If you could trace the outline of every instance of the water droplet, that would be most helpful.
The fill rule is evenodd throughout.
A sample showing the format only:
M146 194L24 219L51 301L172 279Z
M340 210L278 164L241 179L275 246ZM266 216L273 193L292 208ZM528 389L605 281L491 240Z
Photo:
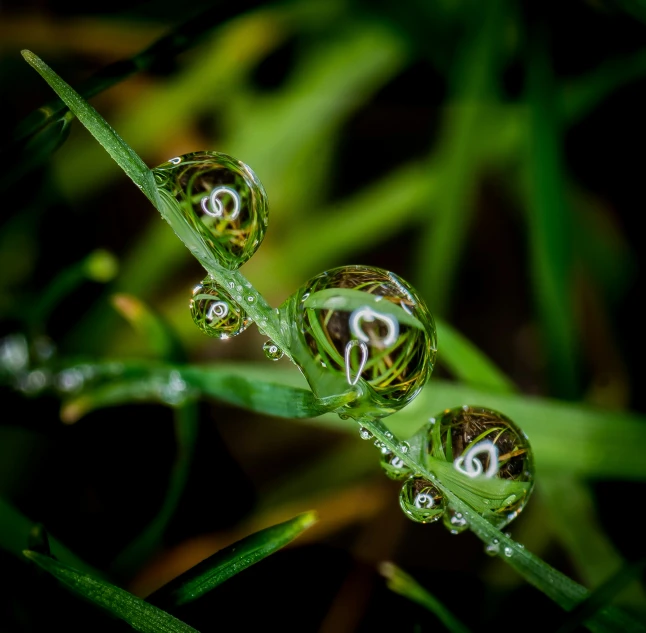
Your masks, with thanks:
M448 508L443 518L443 522L445 526L450 532L452 534L458 534L468 529L468 523L466 517L460 512L456 511L452 508Z
M186 401L187 393L187 385L178 370L172 370L169 374L167 380L162 383L159 390L159 394L162 400L168 404L173 405L181 404Z
M402 442L399 447L399 449L402 453L406 454L408 453L410 449L410 445L406 442Z
M56 386L60 392L71 393L78 391L83 387L85 380L82 370L78 368L69 368L59 372L56 378Z
M252 296L247 296L247 302L251 303L254 302L254 297Z
M12 373L16 373L27 368L29 361L29 354L27 341L23 334L11 334L0 340L0 368Z
M368 440L372 439L373 436L371 432L367 429L363 427L361 427L359 431L360 438L363 440Z
M387 451L382 453L380 459L380 463L383 470L387 477L394 480L401 480L411 476L411 470L399 456L390 451Z
M53 341L48 336L39 336L32 342L35 357L40 362L46 362L52 358L56 351L56 347Z
M511 547L506 546L504 549L504 554L506 557L510 557L513 555L513 551Z
M430 482L420 477L410 477L404 483L400 492L399 499L401 508L404 512L411 520L422 523L431 523L440 519L445 511L445 504L444 499L440 491Z
M251 318L231 299L230 295L211 278L207 277L199 285L194 288L192 297L189 305L192 318L198 327L206 334L214 338L226 339L237 335L244 331L251 324Z
M494 538L490 543L486 545L485 549L485 553L491 556L495 556L499 554L500 544L498 539Z
M37 369L24 374L19 378L18 385L18 389L23 392L30 395L34 395L43 390L49 384L49 374L46 370Z
M236 270L253 255L262 241L267 227L268 213L267 197L262 185L252 170L244 163L228 155L212 151L189 153L172 159L152 170L163 202L178 210L222 266L230 270Z
M263 350L267 358L273 361L277 361L281 359L284 355L284 351L279 347L271 340L267 340L263 345Z
M418 394L433 370L436 355L432 352L436 339L433 317L415 290L406 282L393 273L377 268L362 266L343 266L320 274L312 278L280 306L286 321L293 323L293 336L297 339L298 347L314 361L300 362L296 353L295 358L315 394L320 397L332 395L323 391L328 386L320 377L321 366L343 379L343 384L355 384L361 381L362 397L347 407L357 409L376 417L384 417L404 407Z
M386 431L385 434L384 434L387 439L392 440L393 438L393 433L389 431Z
M436 423L427 427L426 453L433 457L452 461L456 470L473 479L472 487L485 507L480 514L497 528L502 529L520 513L528 501L534 482L533 456L528 439L517 425L501 413L481 407L464 405L453 409L448 409L436 417ZM509 491L501 502L500 487L495 486L496 496L487 497L487 479L506 480ZM447 525L451 530L455 526Z

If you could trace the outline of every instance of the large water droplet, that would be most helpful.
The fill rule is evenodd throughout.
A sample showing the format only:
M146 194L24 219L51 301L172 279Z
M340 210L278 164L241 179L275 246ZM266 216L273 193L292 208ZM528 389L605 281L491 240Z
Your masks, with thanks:
M208 276L199 285L194 288L192 297L189 304L191 315L197 326L207 335L221 339L226 339L237 335L244 331L250 324L252 320L230 296L227 292Z
M404 512L411 520L422 523L430 523L439 520L445 511L445 504L443 496L439 490L430 482L420 477L410 477L403 485L399 495L400 505Z
M380 461L381 466L384 472L390 479L397 480L405 479L410 476L411 470L403 461L403 460L391 451L386 452L381 454Z
M223 267L232 270L237 269L253 255L262 241L267 227L268 217L267 197L262 185L253 171L244 163L228 155L212 151L205 151L178 156L152 170L162 198L180 212Z
M300 362L297 353L295 358L315 394L321 397L331 394L321 392L321 367L337 376L340 384L350 387L359 384L365 396L347 406L376 417L388 415L408 404L420 391L432 372L435 360L436 336L433 318L423 301L409 284L395 274L379 268L360 266L344 266L320 274L311 279L280 307L286 322L293 323L293 338L297 338L302 354L308 354L307 362Z
M267 358L273 361L277 361L281 359L284 355L284 351L279 347L271 340L267 340L263 345L263 350Z
M455 470L474 480L469 486L480 497L481 507L476 508L482 516L500 530L519 514L525 506L533 489L534 479L533 457L528 438L516 424L499 412L481 407L463 405L463 406L445 410L441 415L435 416L436 422L427 426L427 454L433 457L453 462ZM447 522L452 517L447 513Z

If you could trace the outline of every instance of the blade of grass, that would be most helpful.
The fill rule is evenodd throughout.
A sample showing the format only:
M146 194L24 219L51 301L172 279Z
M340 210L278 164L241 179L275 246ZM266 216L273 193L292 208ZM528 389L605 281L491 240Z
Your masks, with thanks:
M417 265L418 277L411 281L438 315L446 314L460 257L463 251L469 228L474 194L483 151L481 129L488 124L486 102L495 103L497 69L499 62L503 28L507 17L506 3L501 0L493 0L482 5L482 20L474 20L475 32L466 41L453 73L454 81L459 82L451 87L456 105L444 124L443 135L435 155L437 165L441 165L439 177L440 189L433 214L435 221L427 223L417 249Z
M550 523L556 534L557 538L568 553L579 572L580 577L590 586L596 589L626 563L610 540L599 523L592 496L584 483L564 473L555 474L542 472L540 480L540 489L550 516ZM646 603L646 595L641 587L635 583L623 596L622 604L626 606L643 607Z
M150 171L137 154L132 150L106 121L79 95L67 84L46 64L38 57L30 51L23 49L22 54L24 58L45 80L66 104L79 120L108 152L113 159L143 192L154 202L156 198L156 188Z
M19 557L23 556L22 552L28 544L30 533L36 524L20 512L8 501L0 497L0 547ZM53 536L48 535L48 540L52 555L60 560L94 575L101 577L101 573L78 557Z
M414 434L433 416L447 408L469 404L488 407L505 413L528 434L534 451L538 470L577 475L641 480L646 478L646 463L641 450L646 443L646 418L635 414L610 411L549 399L485 390L434 378L411 404L387 419L387 426L405 438ZM67 401L63 408L63 419L72 423L94 408L147 400L168 404L161 395L173 379L185 382L186 398L209 397L267 415L290 418L313 418L310 423L354 433L357 426L334 415L320 415L329 409L315 401L302 376L294 367L269 367L267 363L222 363L211 366L171 366L153 362L109 363L111 382L100 389L91 390ZM102 365L89 366L97 374L102 373ZM124 372L124 379L120 378L118 371Z
M535 36L528 71L528 120L530 145L528 158L529 186L527 203L528 217L530 268L532 272L532 283L546 358L550 392L557 397L573 398L578 392L577 346L573 317L572 293L571 228L570 212L566 202L561 144L561 130L556 117L554 81L543 33L539 27Z
M316 512L307 512L282 523L261 530L235 543L213 555L150 595L147 599L151 604L169 608L180 606L191 602L199 598L241 571L260 561L286 545L317 521Z
M145 633L197 633L195 629L162 610L111 584L83 573L50 557L25 549L24 554L27 558L59 580L67 589L79 595L118 618L125 621L136 630Z
M409 575L392 563L388 562L384 562L379 565L379 570L382 576L386 579L388 588L397 593L426 608L437 617L445 628L451 633L469 633L469 629L458 620L438 599L425 589Z

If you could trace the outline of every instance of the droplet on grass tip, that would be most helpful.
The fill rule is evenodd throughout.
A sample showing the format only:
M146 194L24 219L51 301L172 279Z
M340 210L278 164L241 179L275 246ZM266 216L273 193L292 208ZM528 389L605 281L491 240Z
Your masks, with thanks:
M206 334L214 338L227 339L242 333L250 324L252 320L230 296L226 291L211 278L207 277L193 289L192 297L189 304L191 315L196 325Z

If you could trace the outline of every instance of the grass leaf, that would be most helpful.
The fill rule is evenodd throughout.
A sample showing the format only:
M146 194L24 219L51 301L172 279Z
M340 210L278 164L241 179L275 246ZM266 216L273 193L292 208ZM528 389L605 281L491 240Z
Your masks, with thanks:
M195 629L162 610L111 584L83 573L50 557L25 549L24 555L44 570L51 574L70 590L109 612L114 616L125 621L136 630L145 633L197 633Z
M382 562L379 567L380 573L386 578L388 588L412 601L417 603L434 613L447 630L451 633L469 633L469 629L460 622L438 599L425 589L409 575L392 563L388 562Z
M147 600L156 605L180 606L192 602L238 573L263 559L288 544L314 523L317 519L315 512L306 512L282 523L266 528L247 537L216 553L152 594Z

